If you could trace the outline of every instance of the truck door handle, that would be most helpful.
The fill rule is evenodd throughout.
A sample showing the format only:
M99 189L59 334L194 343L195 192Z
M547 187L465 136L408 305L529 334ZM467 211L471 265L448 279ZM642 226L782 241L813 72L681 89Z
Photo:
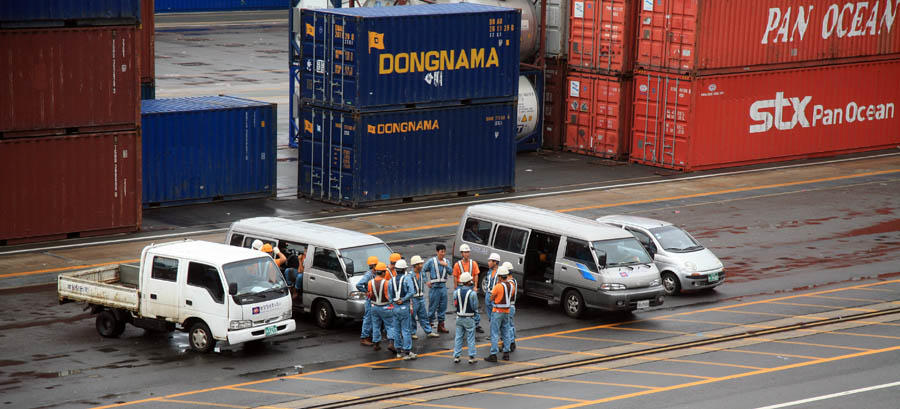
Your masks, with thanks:
M310 276L309 278L310 280L314 280L317 278L314 276Z
M192 301L190 300L185 300L186 305L192 306Z
M521 257L518 259L518 263L521 264L522 264L523 261Z
M152 293L150 294L150 298L155 300L156 298L157 300L157 295Z
M566 266L561 266L561 270L565 270L563 271L567 270L567 267Z

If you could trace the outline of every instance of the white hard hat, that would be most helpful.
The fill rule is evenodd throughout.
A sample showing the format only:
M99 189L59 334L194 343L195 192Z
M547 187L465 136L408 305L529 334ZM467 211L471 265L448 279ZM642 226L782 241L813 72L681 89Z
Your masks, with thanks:
M261 240L257 239L252 242L251 248L255 250L259 250L262 248L263 244L263 243Z
M500 262L501 260L500 256L496 253L491 253L488 259L489 260Z
M467 272L465 272L461 274L459 279L460 283L465 283L469 282L473 280L473 278L471 274Z
M469 246L466 244L462 244L460 247L460 252L469 252L471 251Z
M421 264L424 262L422 258L418 255L413 255L410 261L411 266L412 265Z
M404 269L408 268L407 262L405 260L401 259L402 260L398 260L395 264L395 268L398 269Z
M506 266L502 266L498 268L497 275L500 276L505 276L509 275L509 270Z
M505 268L508 270L512 270L513 268L513 266L510 261L509 263L507 260L507 262L503 262L501 265L501 268Z

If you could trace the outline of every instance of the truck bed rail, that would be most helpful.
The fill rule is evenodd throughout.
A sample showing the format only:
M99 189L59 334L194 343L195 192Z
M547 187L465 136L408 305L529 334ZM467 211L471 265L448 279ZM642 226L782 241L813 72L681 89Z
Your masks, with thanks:
M75 301L133 311L137 311L139 303L139 291L136 287L121 283L120 276L120 266L116 264L62 274L58 277L58 296L60 302Z

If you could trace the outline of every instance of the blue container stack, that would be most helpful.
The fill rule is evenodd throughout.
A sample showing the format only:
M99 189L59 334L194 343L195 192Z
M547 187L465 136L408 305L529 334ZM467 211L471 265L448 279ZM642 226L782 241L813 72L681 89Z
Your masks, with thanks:
M508 190L514 186L515 119L519 72L519 10L463 3L379 8L360 8L295 11L291 18L291 145L299 147L298 195L351 206L430 195Z
M143 101L142 107L143 151L143 207L167 206L235 199L274 196L276 189L276 104L224 96L208 96Z

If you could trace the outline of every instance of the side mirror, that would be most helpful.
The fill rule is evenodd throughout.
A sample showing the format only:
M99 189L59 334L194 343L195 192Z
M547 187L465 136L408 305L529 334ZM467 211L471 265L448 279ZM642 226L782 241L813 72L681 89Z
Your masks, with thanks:
M348 277L353 275L355 271L353 260L348 258L343 258L344 263L345 267L345 273Z
M229 295L231 295L233 296L237 294L238 290L238 288L237 283L229 283L228 287Z
M603 251L598 251L597 254L597 259L600 270L606 268L607 262L607 254Z

